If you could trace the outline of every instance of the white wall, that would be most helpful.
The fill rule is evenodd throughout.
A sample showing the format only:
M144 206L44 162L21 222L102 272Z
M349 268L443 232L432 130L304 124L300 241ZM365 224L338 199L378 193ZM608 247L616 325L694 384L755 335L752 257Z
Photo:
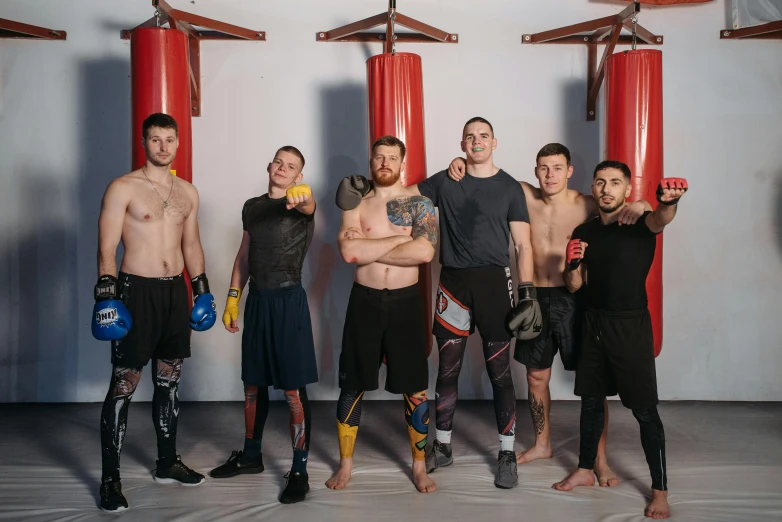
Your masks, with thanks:
M0 17L69 31L67 42L0 41L0 317L0 401L98 401L103 399L110 374L109 347L92 339L89 327L95 278L96 227L100 198L109 180L128 171L130 160L129 44L119 38L119 29L133 27L153 14L148 0L3 0ZM723 0L706 5L644 9L639 20L650 30L664 34L665 174L688 177L691 186L674 224L665 232L664 347L657 366L662 399L782 400L782 322L779 318L782 258L782 41L719 41L717 32L728 24ZM316 43L314 34L385 10L386 0L356 0L261 2L254 0L170 0L173 7L268 32L268 42L207 42L202 45L202 116L193 120L194 181L203 199L200 220L209 277L221 311L240 235L240 208L247 197L265 192L264 167L278 146L295 143L307 156L306 180L312 185L319 202L316 230L304 273L312 311L321 380L309 393L316 399L336 399L336 369L352 270L338 258L335 246L339 215L332 201L335 187L341 176L365 171L367 142L365 60L382 48L354 43ZM499 142L495 161L520 180L532 181L535 152L547 142L562 141L574 152L576 188L587 189L589 172L601 158L600 122L584 122L586 49L572 46L521 46L520 35L617 13L623 3L579 0L498 0L478 3L464 0L400 1L400 12L460 35L459 45L399 45L399 50L421 54L424 66L428 172L433 175L458 154L462 122L478 114L493 122ZM181 395L184 400L240 400L240 336L230 336L219 324L209 332L194 334L193 357L186 362ZM491 398L491 390L480 353L479 339L472 339L459 385L462 398ZM553 397L572 400L572 378L556 362L552 386ZM526 397L523 367L513 362L518 397ZM432 396L437 364L436 352L430 359ZM151 386L141 387L137 398L149 399ZM391 398L384 391L370 397Z

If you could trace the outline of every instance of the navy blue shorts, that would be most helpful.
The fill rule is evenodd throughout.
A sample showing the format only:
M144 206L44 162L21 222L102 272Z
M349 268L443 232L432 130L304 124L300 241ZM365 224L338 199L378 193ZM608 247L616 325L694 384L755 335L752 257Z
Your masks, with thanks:
M302 286L298 285L272 289L258 289L251 282L245 309L242 342L242 381L247 385L263 387L272 386L276 389L289 390L297 389L318 381L316 361L310 315L306 293Z

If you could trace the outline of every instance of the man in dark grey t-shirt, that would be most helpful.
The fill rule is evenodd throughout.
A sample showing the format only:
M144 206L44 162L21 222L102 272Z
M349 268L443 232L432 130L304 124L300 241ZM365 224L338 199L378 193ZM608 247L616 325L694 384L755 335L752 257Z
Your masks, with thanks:
M507 326L508 317L514 306L508 239L513 239L520 282L520 299L525 288L531 287L533 268L529 216L524 193L517 180L493 164L492 156L497 143L491 123L482 118L472 118L464 126L461 146L467 157L467 174L460 183L448 178L447 171L440 172L409 189L431 199L439 209L441 233L440 260L442 267L437 295L433 333L437 339L439 358L438 377L436 387L436 438L427 456L427 472L453 463L450 441L458 390L458 380L467 340L477 326L482 339L487 371L492 384L495 411L501 448L498 457L498 471L495 481L497 488L512 488L518 483L514 449L516 412L515 392L510 369L510 348L512 335Z

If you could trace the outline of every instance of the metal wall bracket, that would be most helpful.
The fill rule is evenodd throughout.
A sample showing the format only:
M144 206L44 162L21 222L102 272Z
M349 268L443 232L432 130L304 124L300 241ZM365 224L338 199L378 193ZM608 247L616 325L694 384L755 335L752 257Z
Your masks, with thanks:
M172 8L165 0L152 0L152 6L156 8L155 16L135 27L137 28L160 27L167 24L169 28L179 30L187 34L189 38L189 58L191 89L191 116L199 117L201 112L200 79L200 41L205 40L239 40L266 41L266 32L253 30L229 24ZM132 30L122 30L121 39L129 39ZM207 29L205 30L197 29L196 27Z
M720 32L720 39L728 39L732 40L741 39L778 39L782 40L782 21L775 21L770 23L738 29L727 29Z
M56 30L22 23L6 19L0 18L0 38L7 39L25 39L48 40L67 40L67 33L63 30Z
M316 33L316 40L320 42L378 42L384 44L384 53L395 53L395 46L396 42L415 43L458 43L458 34L446 32L404 15L396 11L396 0L389 0L387 11L365 19L330 30ZM416 32L396 34L395 27L396 23ZM381 25L386 25L385 33L365 31Z
M636 16L640 9L640 3L635 1L618 14L539 33L522 35L522 44L581 44L587 46L588 54L587 101L586 121L594 121L596 117L597 98L604 78L607 59L613 52L617 45L663 45L664 36L654 34L638 24ZM600 43L606 45L602 58L597 64L597 47ZM623 27L632 31L632 35L620 35Z

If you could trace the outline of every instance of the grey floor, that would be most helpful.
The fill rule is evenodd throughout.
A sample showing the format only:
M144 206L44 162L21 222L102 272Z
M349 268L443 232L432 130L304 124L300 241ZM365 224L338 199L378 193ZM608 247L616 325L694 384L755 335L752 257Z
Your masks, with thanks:
M453 438L455 465L432 474L440 490L426 495L417 493L410 481L410 457L402 399L398 401L365 402L356 450L354 476L347 489L335 493L323 485L339 462L333 402L314 402L311 452L309 462L311 491L306 502L288 506L277 503L291 456L285 403L273 402L264 439L265 473L219 481L211 479L196 489L157 484L150 478L157 452L149 402L132 404L122 459L123 488L132 508L120 515L105 515L97 509L97 493L100 479L99 404L38 405L34 404L0 405L0 520L29 521L117 519L125 521L268 520L410 521L414 520L467 521L487 520L552 521L607 521L642 520L650 481L640 445L638 427L630 412L614 401L610 405L609 461L623 482L615 488L582 488L570 493L553 491L550 484L564 477L577 463L579 402L554 402L552 414L554 458L520 466L518 488L501 491L492 485L498 445L491 402L463 401L458 405ZM781 521L782 509L782 403L730 403L676 402L659 405L666 431L672 521ZM179 426L179 453L187 464L204 473L223 462L243 441L243 405L239 403L182 403ZM522 449L534 440L526 402L518 402L517 449Z

